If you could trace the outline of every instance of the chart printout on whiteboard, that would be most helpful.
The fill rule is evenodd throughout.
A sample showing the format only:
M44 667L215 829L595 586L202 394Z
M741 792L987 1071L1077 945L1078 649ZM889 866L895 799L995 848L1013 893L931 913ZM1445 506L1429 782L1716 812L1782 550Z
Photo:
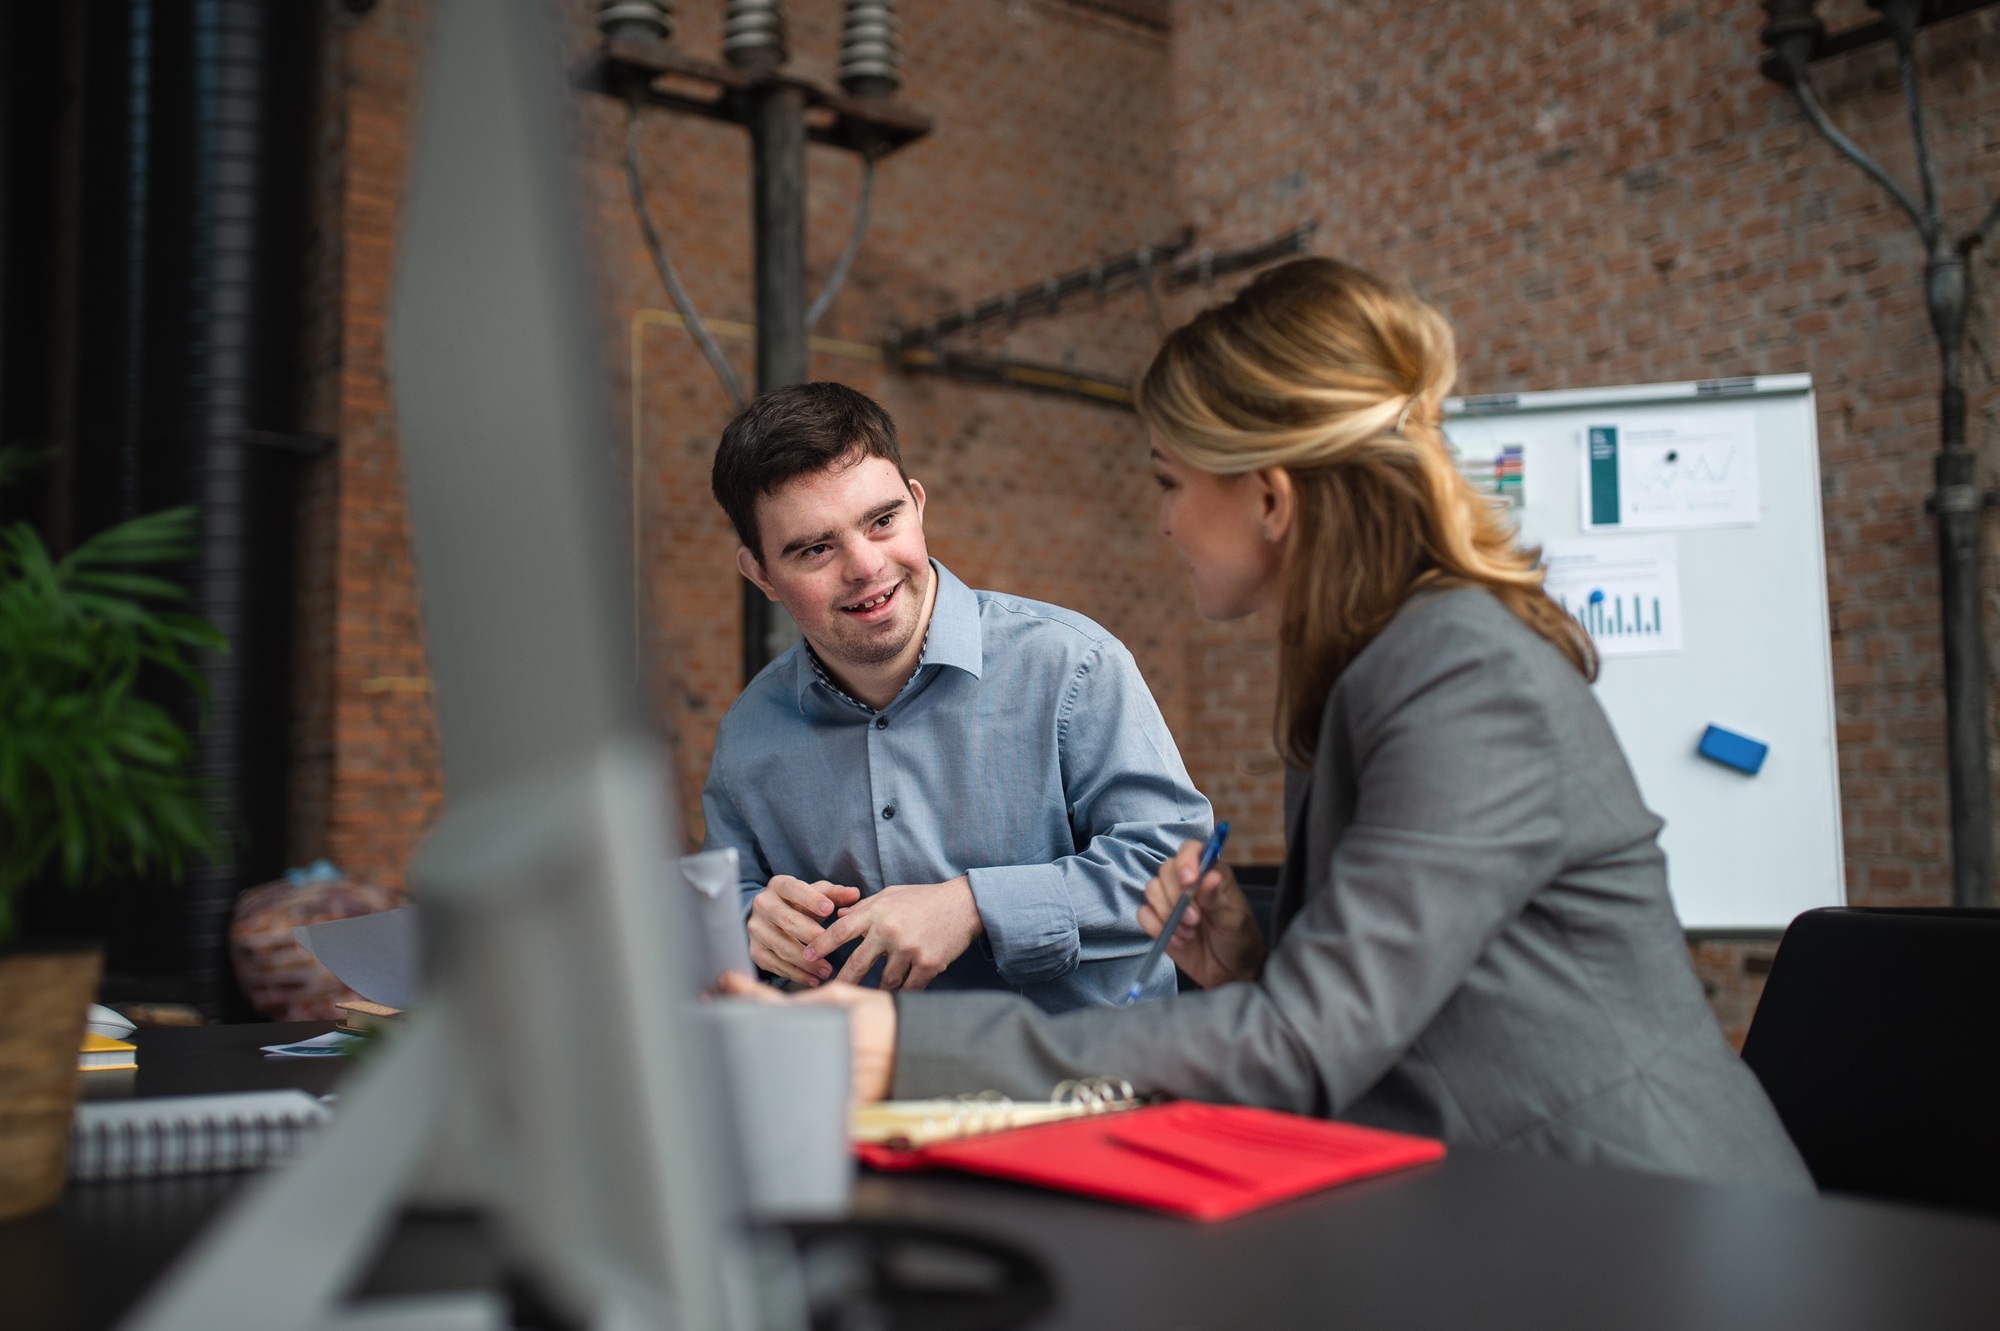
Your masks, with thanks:
M1682 651L1682 623L1676 537L1552 539L1542 546L1546 593L1585 630L1602 658L1672 655Z
M1749 412L1711 412L1668 416L1654 414L1585 424L1580 448L1582 527L1591 532L1754 525L1760 520L1755 419Z

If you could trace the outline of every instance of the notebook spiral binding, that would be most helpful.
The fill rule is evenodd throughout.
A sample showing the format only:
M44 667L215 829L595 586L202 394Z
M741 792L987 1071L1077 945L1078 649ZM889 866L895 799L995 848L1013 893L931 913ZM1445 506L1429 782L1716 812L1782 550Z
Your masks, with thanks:
M259 1115L198 1120L166 1120L77 1123L73 1128L69 1151L68 1176L81 1183L248 1170L278 1164L290 1159L319 1126L291 1117Z
M964 1094L945 1099L881 1103L856 1111L855 1139L905 1147L1138 1107L1143 1101L1129 1082L1121 1078L1068 1079L1057 1084L1046 1102L1021 1102L992 1091Z
M1086 1079L1070 1079L1059 1082L1052 1091L1049 1099L1052 1104L1076 1104L1084 1107L1087 1112L1094 1113L1134 1107L1141 1102L1130 1082L1122 1078L1115 1079L1099 1077Z

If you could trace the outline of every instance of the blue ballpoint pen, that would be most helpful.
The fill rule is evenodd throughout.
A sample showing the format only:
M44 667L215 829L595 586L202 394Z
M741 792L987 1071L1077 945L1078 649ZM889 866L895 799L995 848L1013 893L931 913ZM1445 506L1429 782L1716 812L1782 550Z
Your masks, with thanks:
M1193 897L1196 888L1218 861L1230 829L1230 823L1225 821L1218 823L1203 848L1197 872L1192 882L1183 892L1146 953L1123 1002L1129 1004L1138 1000L1147 977L1159 961Z

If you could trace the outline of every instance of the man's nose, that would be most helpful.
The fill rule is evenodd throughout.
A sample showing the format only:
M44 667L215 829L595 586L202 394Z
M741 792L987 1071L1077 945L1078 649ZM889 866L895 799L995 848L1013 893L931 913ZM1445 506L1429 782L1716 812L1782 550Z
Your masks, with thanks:
M847 581L859 587L877 580L887 564L885 554L868 541L850 541L843 545L843 573Z

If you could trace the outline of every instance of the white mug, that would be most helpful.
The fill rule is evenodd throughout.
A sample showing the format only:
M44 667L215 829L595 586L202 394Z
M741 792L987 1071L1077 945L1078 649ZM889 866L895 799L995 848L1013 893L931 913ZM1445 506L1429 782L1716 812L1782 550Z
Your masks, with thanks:
M736 1134L743 1157L749 1209L755 1218L815 1219L841 1216L847 1212L855 1169L849 1138L850 1053L847 1011L834 1007L771 1006L740 1000L717 1000L701 1005L714 1024L735 1111Z

